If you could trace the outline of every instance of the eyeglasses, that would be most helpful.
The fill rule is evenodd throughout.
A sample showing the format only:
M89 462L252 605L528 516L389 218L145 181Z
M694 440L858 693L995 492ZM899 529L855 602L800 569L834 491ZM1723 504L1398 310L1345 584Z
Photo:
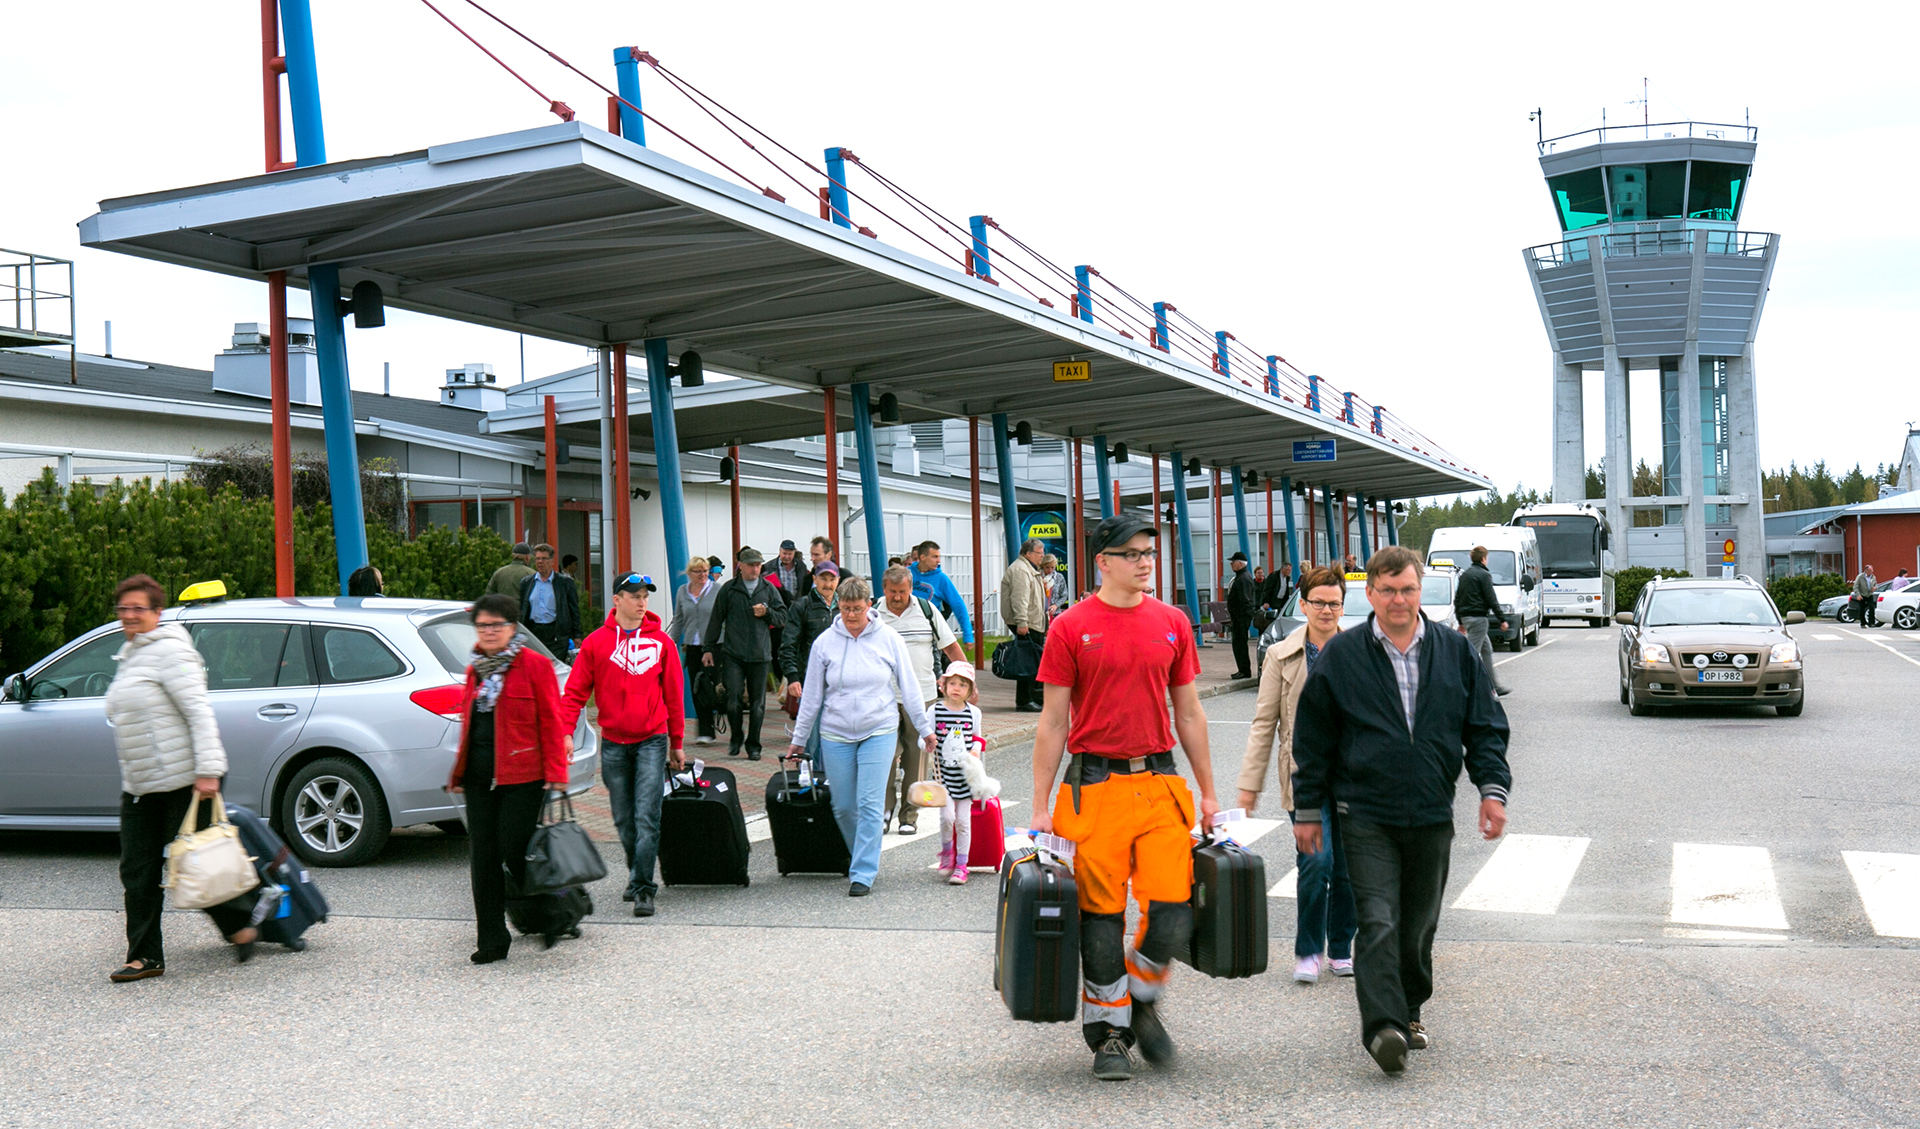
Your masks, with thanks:
M1130 564L1137 564L1144 560L1152 558L1154 554L1152 550L1130 550L1101 550L1099 555L1121 559Z
M1421 586L1415 586L1392 588L1376 587L1371 590L1389 600L1408 600L1417 601L1421 593Z
M1325 611L1337 610L1343 607L1343 601L1335 600L1326 600L1306 599L1301 602L1308 607Z
M514 625L502 620L493 621L477 621L473 624L477 632L483 632L509 628Z
M114 611L118 615L125 616L139 614L147 614L158 610L148 605L123 605L115 605Z

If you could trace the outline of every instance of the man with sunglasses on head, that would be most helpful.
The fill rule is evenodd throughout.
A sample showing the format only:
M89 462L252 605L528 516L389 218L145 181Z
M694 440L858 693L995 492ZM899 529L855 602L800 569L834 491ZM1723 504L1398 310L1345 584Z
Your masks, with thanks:
M1035 745L1033 831L1056 833L1077 843L1075 862L1083 972L1083 1034L1094 1053L1093 1076L1104 1081L1131 1078L1130 1046L1138 1045L1148 1062L1161 1066L1173 1060L1174 1046L1157 1012L1174 956L1187 952L1191 931L1191 832L1197 806L1171 755L1176 731L1199 791L1199 816L1208 825L1216 813L1206 719L1194 683L1199 667L1192 626L1185 614L1153 597L1155 526L1126 514L1099 522L1091 537L1101 578L1100 588L1052 621L1037 678L1044 686L1044 702ZM1129 887L1140 908L1140 926L1131 952L1123 941ZM1063 751L1072 753L1064 782L1054 787ZM1049 793L1056 795L1050 815L1042 805Z
M1301 692L1293 731L1295 838L1299 853L1319 854L1323 843L1322 809L1331 803L1343 845L1359 928L1354 966L1363 1044L1384 1072L1402 1071L1408 1051L1433 1045L1421 1014L1433 991L1432 949L1450 862L1456 782L1463 765L1480 795L1478 822L1483 839L1498 839L1504 830L1511 777L1506 758L1509 723L1494 694L1492 678L1464 634L1434 626L1420 610L1423 568L1418 553L1392 545L1375 552L1367 564L1366 592L1373 611L1365 625L1336 635L1326 643Z
M583 641L569 677L560 712L561 731L571 736L588 699L596 701L601 740L600 756L612 815L628 867L624 899L633 903L634 917L649 917L655 913L655 869L667 766L682 768L685 703L680 652L647 604L656 587L650 576L630 572L616 580L612 609L604 623Z

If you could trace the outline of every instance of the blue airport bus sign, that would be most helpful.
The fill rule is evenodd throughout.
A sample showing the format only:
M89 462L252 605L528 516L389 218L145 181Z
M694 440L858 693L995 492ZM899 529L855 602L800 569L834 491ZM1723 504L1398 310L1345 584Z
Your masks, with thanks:
M1292 462L1296 464L1309 463L1328 463L1336 461L1337 453L1337 440L1332 438L1314 440L1294 441L1292 445Z

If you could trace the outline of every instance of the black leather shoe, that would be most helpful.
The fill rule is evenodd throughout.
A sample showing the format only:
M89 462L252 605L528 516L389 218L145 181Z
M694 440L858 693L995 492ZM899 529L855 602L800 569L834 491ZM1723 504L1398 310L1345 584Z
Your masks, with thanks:
M1040 703L1029 703L1025 705L1016 706L1016 712L1023 713L1039 713L1043 712L1044 708Z
M642 894L634 899L633 917L652 917L655 913L655 902L653 894Z
M503 949L498 951L480 950L476 951L470 955L470 961L475 964L480 965L496 962L505 959L508 951Z
M1409 1047L1408 1037L1397 1028L1389 1026L1376 1034L1369 1044L1369 1052L1383 1071L1390 1074L1402 1072Z
M1096 1079L1104 1081L1124 1081L1132 1078L1131 1060L1124 1038L1117 1032L1112 1032L1094 1053L1093 1074Z
M626 890L622 896L622 900L626 902L634 902L636 899L634 890Z
M236 943L232 945L236 963L246 963L253 957L257 940L241 943Z
M864 883L854 882L850 884L849 892L849 896L855 898L868 896L871 891L871 887Z
M1143 1003L1136 1001L1132 1007L1132 1019L1131 1028L1137 1044L1147 1062L1156 1066L1164 1066L1172 1063L1175 1053L1174 1044L1158 1016L1156 1003Z
M757 751L751 751L746 754L747 759L750 761L760 761L762 758L762 754Z
M743 749L739 746L730 746L728 753L729 757L738 757L742 755Z
M159 962L148 962L142 961L138 967L131 961L108 975L111 982L124 983L164 975L164 965Z

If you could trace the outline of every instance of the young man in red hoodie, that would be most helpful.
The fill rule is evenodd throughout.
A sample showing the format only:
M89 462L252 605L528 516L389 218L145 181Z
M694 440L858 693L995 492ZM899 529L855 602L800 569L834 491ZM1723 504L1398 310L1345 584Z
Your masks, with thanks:
M633 916L647 917L655 914L655 871L666 766L678 769L683 765L684 693L680 655L657 615L648 610L648 596L657 589L650 577L630 572L617 582L611 611L603 625L584 639L570 673L560 713L562 732L571 733L590 696L597 700L603 772L614 820L630 872L624 899L633 902Z

